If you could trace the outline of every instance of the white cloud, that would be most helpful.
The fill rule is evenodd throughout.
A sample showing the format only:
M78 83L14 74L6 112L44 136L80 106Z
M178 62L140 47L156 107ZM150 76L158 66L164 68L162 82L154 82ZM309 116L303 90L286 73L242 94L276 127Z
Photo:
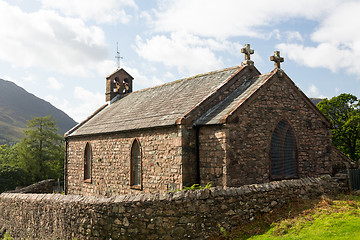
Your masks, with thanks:
M100 107L105 104L105 93L93 92L88 90L80 86L76 86L73 91L73 95L76 100L77 104L71 104L67 99L63 99L61 103L56 104L57 106L73 118L75 121L80 122L84 120L91 114L97 110Z
M124 67L126 70L132 77L134 77L133 83L134 89L135 91L140 89L154 86L159 85L165 83L158 78L154 76L145 75L138 70L138 69L126 66L125 67ZM175 79L170 79L173 80Z
M275 0L271 1L265 0L256 0L246 3L236 0L199 0L195 1L179 0L170 0L168 1L161 1L160 10L156 12L153 24L155 28L155 31L164 32L182 31L200 36L213 37L224 39L234 36L241 36L258 37L263 38L268 36L272 31L265 33L262 27L267 26L273 26L280 22L285 21L291 18L304 18L314 20L322 19L327 12L335 7L340 3L345 1L337 0L330 1L324 0L304 0L300 1L296 0Z
M58 97L52 95L48 95L44 97L45 100L51 103L55 103L59 101Z
M307 92L309 96L316 96L320 93L319 92L318 88L314 85L312 84L309 88Z
M329 15L326 16L321 23L319 28L312 34L312 40L316 42L328 42L335 45L344 45L344 47L353 47L354 42L356 41L357 50L359 50L360 33L358 30L360 27L360 21L356 21L359 17L360 6L360 2L358 1L356 2L345 2L332 10Z
M54 77L50 77L49 79L48 77L48 85L49 83L48 88L51 89L56 90L60 90L62 89L64 85L55 78Z
M159 9L148 11L146 17L151 23L156 34L147 39L142 37L137 37L136 44L137 53L147 60L162 63L169 67L176 67L181 73L192 74L218 68L223 66L223 60L215 51L226 52L239 55L241 46L237 43L231 42L232 37L242 36L265 39L276 39L285 43L277 45L285 56L307 66L327 68L334 72L341 68L345 68L349 72L360 74L360 57L356 52L360 52L360 42L354 41L360 33L360 22L353 24L360 9L356 8L359 3L355 3L351 0L335 0L331 1L323 0L314 1L310 0L299 1L295 0L255 0L245 5L242 1L234 0L199 0L195 1L177 0L170 0L166 1L159 1ZM310 35L312 40L318 42L318 45L309 47L303 44L305 36L309 36L308 32L304 33L292 30L279 30L277 25L292 19L299 19L320 23L314 34ZM329 35L329 33L337 34L343 33L341 37ZM347 14L346 20L336 21ZM343 29L337 32L337 27ZM337 60L332 59L336 56Z
M304 40L301 34L297 31L289 31L285 33L287 38L287 41L289 42L298 41L302 41L300 42L304 41Z
M344 58L344 54L343 54L337 49L332 45L327 43L323 43L315 47L306 47L302 45L298 44L281 44L277 45L277 48L280 49L281 53L285 56L297 62L298 63L303 64L309 67L322 67L327 68L334 72L337 71L340 66L338 63L339 61L341 63ZM333 56L337 56L337 60L335 57Z
M311 36L311 39L318 45L310 47L300 44L279 44L278 47L283 53L291 59L304 65L310 67L322 67L327 68L334 72L340 71L340 69L352 74L355 74L360 77L360 22L356 20L360 11L360 2L345 2L328 12L330 13L322 19L318 28Z
M145 11L142 11L139 15L140 18L145 22L151 22L153 21L152 16L149 12Z
M320 93L318 88L313 84L311 84L306 93L308 97L314 97L325 98L325 96Z
M307 47L303 45L295 44L280 44L276 47L281 50L282 54L290 59L295 61L308 67L323 67L329 69L333 72L337 72L340 69L345 69L348 73L352 73L360 76L360 68L358 67L360 64L360 51L356 51L355 49L343 49L340 47L327 42L318 44L316 47Z
M104 85L105 83L105 77L109 75L114 72L117 68L116 62L114 61L109 60L105 60L103 61L98 63L95 67L96 72L101 76L102 76L104 80Z
M222 61L216 57L213 51L220 50L224 50L226 46L210 39L206 40L201 39L192 35L180 33L174 33L169 37L162 35L157 35L148 40L144 41L141 37L137 36L136 43L136 52L142 57L150 61L160 62L169 67L176 67L179 72L193 74L219 68L223 65Z
M88 76L91 69L106 58L105 43L105 37L104 33L99 27L93 26L86 26L84 22L78 19L63 17L52 11L45 10L41 10L31 13L25 13L20 8L8 5L4 0L0 0L0 61L8 62L12 64L16 67L39 67L46 70L59 72L65 74L80 76Z
M24 80L24 81L28 82L32 84L36 84L37 82L37 76L34 74L30 74L23 78Z
M126 23L130 21L131 17L130 15L126 13L125 8L129 7L137 10L137 6L133 0L73 0L41 0L44 8L49 9L55 9L60 11L67 16L75 17L79 17L85 21L88 20L94 20L99 23L106 23L119 21L122 23Z

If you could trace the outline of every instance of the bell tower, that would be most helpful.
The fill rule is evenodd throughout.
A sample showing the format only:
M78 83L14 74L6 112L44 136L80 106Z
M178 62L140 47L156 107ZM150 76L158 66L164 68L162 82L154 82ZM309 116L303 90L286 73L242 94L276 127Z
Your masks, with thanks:
M134 78L129 74L122 68L117 70L113 73L106 77L106 101L112 101L115 97L120 98L121 98L132 92L133 83L132 85L132 83Z

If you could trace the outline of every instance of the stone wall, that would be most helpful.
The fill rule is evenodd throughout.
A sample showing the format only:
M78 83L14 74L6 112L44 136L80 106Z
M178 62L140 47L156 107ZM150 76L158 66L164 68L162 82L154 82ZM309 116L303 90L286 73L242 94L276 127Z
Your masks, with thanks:
M163 191L178 189L182 189L182 147L181 132L176 126L167 128L139 131L125 132L114 134L97 135L84 138L70 138L68 143L67 172L67 189L69 194L74 194L98 196L110 196L122 194L138 194L139 190L130 188L130 170L131 148L133 142L136 138L140 145L142 157L142 183L143 193ZM87 142L91 145L92 155L91 178L91 182L84 182L84 155L85 147Z
M356 169L354 168L358 168L358 163L356 163L339 150L334 146L332 148L331 155L333 172L332 174L334 175L339 171L349 168Z
M295 131L298 154L298 172L300 178L319 176L323 174L331 174L332 170L331 164L332 148L330 130L320 115L299 91L293 83L285 77L280 80L275 74L255 95L244 103L228 118L228 122L222 126L200 127L200 138L204 142L200 142L200 163L202 175L202 185L211 180L217 185L221 179L225 186L239 186L247 184L270 182L270 144L273 131L280 120L285 119Z
M338 190L338 184L328 176L324 178L310 178L269 183L258 185L251 185L228 189L216 188L195 191L191 191L162 194L158 193L154 194L128 195L105 198L100 197L52 194L22 194L4 193L0 195L0 229L6 229L16 239L116 239L205 239L214 234L218 234L220 226L229 229L241 223L253 220L255 216L282 206L289 201L299 198L313 198L318 197L325 193L333 192Z
M182 158L182 182L183 186L191 186L198 181L197 176L198 172L197 174L196 149L196 132L194 128L193 127L181 126L182 125L178 126L181 132L182 140L182 150L181 154Z
M200 185L206 185L209 181L214 186L227 186L226 181L226 135L222 126L208 126L206 127L201 127L199 131L199 142L200 172Z
M52 193L54 192L54 188L53 186L56 181L53 179L46 179L48 180L43 180L39 182L35 183L25 187L20 188L15 190L7 191L9 193Z

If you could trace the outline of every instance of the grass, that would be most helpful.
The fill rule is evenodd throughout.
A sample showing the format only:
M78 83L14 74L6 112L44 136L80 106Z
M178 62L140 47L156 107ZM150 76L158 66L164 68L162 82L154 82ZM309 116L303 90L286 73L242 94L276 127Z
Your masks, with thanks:
M13 240L13 239L8 232L5 232L3 239L4 240Z
M313 240L330 239L353 240L360 239L360 197L351 195L343 195L332 199L324 198L317 200L299 200L280 209L276 209L268 214L260 216L252 222L247 224L243 224L230 232L226 232L225 230L220 228L220 233L222 236L215 239L247 239L251 240L288 239L309 239Z

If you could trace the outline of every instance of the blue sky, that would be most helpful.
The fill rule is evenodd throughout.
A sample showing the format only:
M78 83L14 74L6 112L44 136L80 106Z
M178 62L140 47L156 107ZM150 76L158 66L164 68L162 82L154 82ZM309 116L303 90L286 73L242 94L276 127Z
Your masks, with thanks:
M145 88L218 69L240 65L244 58L241 49L245 43L250 43L255 52L252 58L260 72L265 73L273 70L273 63L268 60L275 50L279 50L285 59L282 68L308 97L332 97L342 93L352 93L360 98L360 1L334 0L255 0L251 1L233 0L169 0L147 1L123 0L0 0L0 78L12 81L64 111L77 121L83 120L105 102L105 77L116 69L116 41L122 57L121 66L133 76L135 90Z

